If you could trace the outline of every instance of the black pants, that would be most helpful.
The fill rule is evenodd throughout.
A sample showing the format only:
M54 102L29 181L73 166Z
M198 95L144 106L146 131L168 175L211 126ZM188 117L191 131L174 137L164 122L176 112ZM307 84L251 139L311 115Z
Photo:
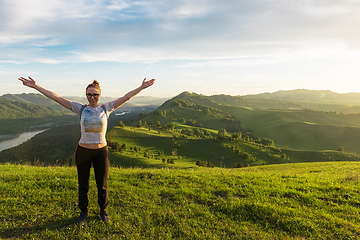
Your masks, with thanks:
M88 212L88 197L89 185L90 169L93 164L98 193L98 203L100 207L100 211L106 210L108 203L108 192L107 187L109 172L109 152L107 146L99 149L89 149L79 146L76 148L75 159L77 166L78 178L79 192L78 190L79 198L79 207L82 212Z

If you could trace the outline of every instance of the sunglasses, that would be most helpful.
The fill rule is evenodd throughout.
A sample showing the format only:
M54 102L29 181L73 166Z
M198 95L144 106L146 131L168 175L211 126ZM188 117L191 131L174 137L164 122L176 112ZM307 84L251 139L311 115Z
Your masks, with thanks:
M96 94L87 93L86 96L90 98L92 97L97 98L98 98L100 94L94 93Z

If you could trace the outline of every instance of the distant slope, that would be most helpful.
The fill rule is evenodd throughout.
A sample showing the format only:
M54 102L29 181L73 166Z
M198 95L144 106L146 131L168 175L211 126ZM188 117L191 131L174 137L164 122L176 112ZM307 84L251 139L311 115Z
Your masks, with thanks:
M42 118L50 116L59 116L64 115L58 111L57 111L50 107L33 104L25 101L14 101L4 97L0 97L0 119L6 119L29 118Z
M5 134L20 133L28 130L37 126L45 124L56 124L60 122L72 122L77 119L74 117L69 115L70 112L64 112L58 111L50 107L46 106L38 105L30 103L23 101L17 101L9 100L8 98L0 97L0 134Z
M36 93L24 93L20 94L5 94L1 96L10 100L23 102L46 106L50 107L62 112L66 112L70 111L66 109L59 104L41 94ZM123 107L146 106L152 105L153 106L159 106L165 102L167 98L154 97L146 96L138 96L133 98L129 101L123 105ZM75 101L86 104L87 102L86 97L63 96L71 101ZM100 99L100 103L104 103L115 100L117 98L102 96Z
M20 94L6 94L1 97L14 101L22 102L32 104L40 105L50 107L58 111L64 112L68 112L70 111L63 107L61 105L50 99L40 94L28 93L24 93Z
M212 99L229 105L246 107L260 109L270 109L293 110L298 110L309 109L321 111L334 111L338 113L351 114L355 114L360 113L360 93L339 94L329 91L301 90L291 90L289 91L280 91L273 93L264 93L253 95L237 96L223 95L225 94L208 96Z
M283 90L271 93L265 93L250 95L242 96L247 99L252 100L261 98L274 99L279 99L287 101L296 102L305 102L320 103L318 102L326 103L349 104L353 104L360 105L360 93L336 93L329 90L316 90L298 89L296 90Z

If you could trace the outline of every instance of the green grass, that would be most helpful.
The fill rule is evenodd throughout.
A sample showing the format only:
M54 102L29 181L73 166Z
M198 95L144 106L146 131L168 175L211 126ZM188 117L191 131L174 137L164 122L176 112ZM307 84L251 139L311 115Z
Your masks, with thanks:
M90 204L88 222L84 228L75 225L79 212L77 208L77 176L75 167L33 167L7 164L0 166L0 187L1 191L0 206L1 215L0 222L0 238L39 239L259 239L358 239L360 235L360 215L359 176L360 166L359 162L333 162L331 163L309 163L262 166L238 169L209 168L176 169L160 168L156 169L126 168L117 168L111 167L109 181L110 204L108 208L112 221L106 225L97 219L98 210L95 184L93 173L90 178Z
M236 164L240 163L244 165L256 166L270 164L297 163L313 161L317 162L340 161L360 161L360 155L346 153L335 151L303 151L283 148L283 149L265 146L240 140L218 139L211 137L205 138L189 137L184 139L178 132L163 129L152 126L150 130L147 128L127 127L123 129L116 127L108 131L107 136L112 142L117 142L121 145L125 143L127 148L124 152L120 153L110 150L112 166L131 167L148 167L161 168L165 166L173 168L196 168L196 161L203 161L210 162L216 167L222 167L231 168ZM251 154L252 158L246 159L236 153L236 149ZM163 164L162 159L174 159L175 164ZM140 153L129 149L133 147L141 148ZM164 151L164 156L158 156L158 151ZM144 151L148 152L151 157L144 157ZM179 129L183 126L178 125Z
M222 110L231 114L241 121L243 127L252 129L255 135L262 138L269 138L274 140L276 145L280 147L288 147L293 149L306 150L335 150L339 147L344 147L346 151L360 153L360 145L357 143L360 136L360 117L356 115L324 114L326 113L297 111L271 110L248 109L240 107L232 107L227 106Z

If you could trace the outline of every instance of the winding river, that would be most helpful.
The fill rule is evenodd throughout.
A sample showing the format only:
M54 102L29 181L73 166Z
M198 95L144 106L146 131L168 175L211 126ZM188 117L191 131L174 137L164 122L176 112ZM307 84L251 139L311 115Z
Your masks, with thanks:
M38 134L47 130L46 128L46 130L42 130L30 132L26 132L19 135L14 138L9 139L1 141L0 142L0 151L11 148L17 146L33 137L34 136ZM0 135L1 138L8 137L4 135Z

